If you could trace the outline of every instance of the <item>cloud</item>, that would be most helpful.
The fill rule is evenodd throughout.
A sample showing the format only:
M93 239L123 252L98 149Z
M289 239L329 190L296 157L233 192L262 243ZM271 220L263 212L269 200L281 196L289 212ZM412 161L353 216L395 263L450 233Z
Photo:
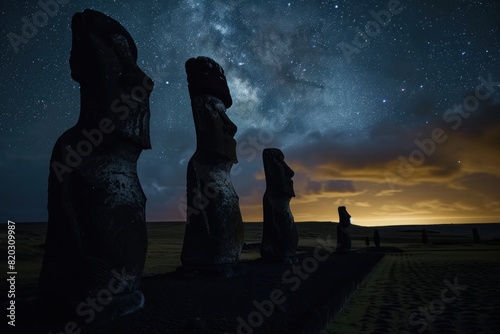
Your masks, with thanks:
M390 189L385 189L380 191L375 194L375 197L385 197L392 196L398 193L402 192L402 190Z
M496 201L490 201L492 202L488 202L485 206L486 209L490 211L496 212L500 212L500 202Z
M416 203L412 205L413 208L427 210L430 212L435 212L435 213L439 212L460 211L471 211L475 209L474 207L460 203L445 203L437 199L422 201Z
M355 202L354 205L362 207L371 207L372 205L368 202Z
M316 181L308 179L305 187L304 194L314 194L337 193L350 193L357 192L352 182L344 180Z
M334 129L325 133L311 132L304 139L302 143L289 149L290 162L299 172L304 173L317 180L329 180L366 181L377 183L386 183L388 174L401 185L412 185L424 183L448 183L456 189L461 188L460 182L468 175L475 173L482 173L500 176L500 113L499 105L485 107L473 118L457 130L447 128L439 122L411 129L400 126L387 124L376 127L367 135L361 132L351 135ZM433 140L433 135L438 127L444 142L439 143Z
M379 210L374 211L373 214L378 215L398 216L399 215L413 215L416 217L420 216L433 215L437 217L442 215L444 213L457 213L464 216L464 212L476 212L482 210L479 207L459 201L448 201L446 202L439 199L429 199L427 200L423 200L407 205L400 204L396 202L382 205Z

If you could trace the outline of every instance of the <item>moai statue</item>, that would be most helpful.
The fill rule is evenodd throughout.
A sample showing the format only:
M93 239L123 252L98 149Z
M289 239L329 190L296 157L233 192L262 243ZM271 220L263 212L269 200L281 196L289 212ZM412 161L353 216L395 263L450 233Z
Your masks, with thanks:
M427 244L428 242L428 237L426 229L424 229L426 228L422 229L422 242L423 244Z
M144 297L139 288L147 251L147 234L145 220L145 207L146 199L138 179L136 163L142 150L151 148L149 133L149 96L153 88L153 82L137 65L137 49L133 39L124 27L113 19L99 12L88 9L74 15L72 21L72 45L70 63L72 78L80 84L81 106L78 122L59 137L53 149L50 165L48 192L48 223L44 258L39 280L40 301L49 305L48 309L54 314L81 313L89 312L86 301L97 298L106 304L100 312L95 314L97 320L107 321L121 315L133 312L144 305Z
M366 236L365 239L365 245L368 246L370 245L370 240L368 236Z
M472 230L473 234L473 239L474 243L479 243L481 242L479 232L478 234L478 230L477 228L473 228Z
M348 228L351 224L350 219L351 217L347 211L345 206L338 207L339 219L339 223L337 226L337 246L336 251L340 253L348 253L351 248L351 238L349 233Z
M373 235L373 240L374 242L376 247L380 247L380 235L378 230L376 228Z
M232 100L222 67L213 60L206 57L190 58L185 65L196 133L197 147L188 164L187 175L187 220L181 257L182 264L186 267L203 267L216 265L233 264L239 260L244 240L244 229L239 206L239 199L231 182L230 173L233 164L237 163L235 134L237 130L236 125L226 116L226 109L232 105Z
M261 249L260 251L262 259L266 261L294 263L298 261L295 255L298 244L298 233L294 218L290 209L290 199L295 196L292 178L294 174L293 170L285 163L282 151L276 148L268 148L263 150L263 161L266 180L266 189L263 199L263 231Z

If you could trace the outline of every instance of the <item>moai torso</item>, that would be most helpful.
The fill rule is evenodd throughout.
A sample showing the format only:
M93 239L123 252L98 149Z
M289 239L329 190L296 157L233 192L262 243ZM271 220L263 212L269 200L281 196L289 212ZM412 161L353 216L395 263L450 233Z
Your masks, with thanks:
M142 150L151 148L149 137L149 96L153 88L153 83L136 64L138 50L128 32L115 20L99 12L88 10L74 15L72 23L73 41L70 63L73 79L81 84L81 111L78 123L60 136L53 149L49 176L48 205L49 218L44 259L39 281L41 298L62 307L79 303L105 289L111 292L116 303L107 305L107 309L117 308L115 315L132 312L143 305L143 297L139 287L147 250L147 237L145 221L145 197L138 178L136 163Z
M209 266L236 263L239 259L243 243L243 225L239 205L239 199L231 182L230 173L233 164L237 163L236 152L236 142L233 138L238 127L226 116L226 109L230 107L232 103L223 70L214 60L204 57L192 58L186 62L191 103L196 132L197 142L196 151L188 163L187 178L187 221L181 258L182 264L186 266Z
M263 151L263 160L266 179L266 191L263 197L263 233L261 249L261 257L265 260L285 262L296 262L295 254L298 244L298 233L294 218L290 209L290 199L295 196L292 178L294 173L284 161L284 156L281 150L274 148L268 148Z

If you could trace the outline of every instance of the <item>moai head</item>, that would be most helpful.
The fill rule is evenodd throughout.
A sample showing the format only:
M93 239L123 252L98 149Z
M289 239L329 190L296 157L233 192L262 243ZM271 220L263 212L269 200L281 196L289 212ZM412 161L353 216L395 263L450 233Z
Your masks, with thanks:
M294 175L294 171L284 162L284 155L282 151L276 148L268 148L263 150L263 161L267 187L266 191L276 196L295 197L292 178Z
M221 100L224 104L225 108L230 108L232 104L232 100L223 68L216 62L213 59L206 57L189 58L185 64L187 76L189 93L192 100L197 96L212 95Z
M192 104L193 114L196 129L197 139L197 150L203 154L210 153L214 155L212 157L237 163L235 135L238 127L230 120L226 114L226 109L232 105L232 100L224 73L222 67L210 58L204 57L197 58L190 58L185 65L188 78L188 86Z
M350 215L347 211L345 206L340 206L338 207L339 219L339 224L344 227L349 227L347 226L351 225L350 219L351 217Z
M82 95L82 106L79 122L86 126L98 128L103 120L111 122L107 124L106 128L115 127L113 132L133 141L143 149L151 148L149 129L150 110L149 105L149 97L153 87L153 82L137 65L137 48L132 38L125 28L114 19L94 10L87 9L83 12L77 13L72 18L72 47L70 59L71 75L74 80L80 83Z

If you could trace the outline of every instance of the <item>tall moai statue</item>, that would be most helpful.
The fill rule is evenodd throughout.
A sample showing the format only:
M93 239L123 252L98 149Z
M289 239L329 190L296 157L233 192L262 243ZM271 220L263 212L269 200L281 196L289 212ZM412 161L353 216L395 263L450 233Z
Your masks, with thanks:
M233 164L237 163L235 134L237 130L236 126L228 117L225 110L232 106L232 100L222 67L212 59L206 57L190 58L185 65L196 133L197 147L188 164L187 175L187 220L181 256L181 261L184 267L204 267L216 265L233 264L239 260L244 240L244 229L239 206L239 199L231 182L230 173Z
M425 228L423 228L422 231L421 236L422 234L422 242L423 244L427 244L428 242L428 236L427 232Z
M142 150L151 148L149 133L149 96L153 88L153 82L137 65L137 49L133 39L124 27L113 19L99 12L88 9L74 15L72 21L72 46L70 59L71 77L80 84L81 107L78 122L59 137L53 149L50 165L48 192L48 225L44 258L39 280L39 290L41 301L50 305L50 311L54 313L76 312L81 315L90 310L83 303L96 297L105 303L104 309L94 316L105 321L135 311L144 305L144 297L139 288L147 251L147 234L145 220L145 208L146 198L139 182L136 163Z
M338 206L339 219L339 223L337 226L337 246L336 251L340 253L348 253L351 248L351 238L349 233L348 228L351 224L350 220L351 216L347 211L345 206Z
M473 234L473 242L476 243L480 243L481 241L479 233L477 228L473 228L472 230Z
M375 229L374 232L373 236L373 240L375 244L376 247L380 247L380 235L378 229Z
M295 196L292 178L294 174L293 170L285 163L282 151L276 148L268 148L263 151L263 161L266 180L266 189L263 199L263 228L262 243L260 252L263 260L293 263L297 262L296 251L298 244L298 233L294 218L290 209L290 199Z

